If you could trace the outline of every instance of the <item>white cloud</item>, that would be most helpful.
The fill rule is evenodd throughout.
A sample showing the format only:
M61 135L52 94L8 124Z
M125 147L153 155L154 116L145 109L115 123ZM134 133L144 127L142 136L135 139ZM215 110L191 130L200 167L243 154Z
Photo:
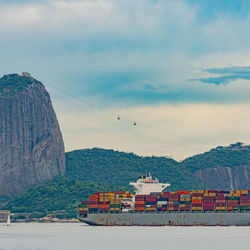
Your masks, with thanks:
M49 1L25 3L7 3L0 5L0 17L3 21L0 25L1 29L5 31L12 30L27 32L37 27L37 33L41 32L44 33L54 31L57 35L59 31L63 35L77 35L83 37L86 35L100 35L106 32L110 32L121 35L123 34L130 35L146 35L151 36L153 32L157 36L161 37L161 33L169 32L171 26L186 26L193 22L195 10L182 1L160 1L153 4L151 1L128 1L124 2L111 0L77 0L58 1ZM160 28L161 32L158 32Z

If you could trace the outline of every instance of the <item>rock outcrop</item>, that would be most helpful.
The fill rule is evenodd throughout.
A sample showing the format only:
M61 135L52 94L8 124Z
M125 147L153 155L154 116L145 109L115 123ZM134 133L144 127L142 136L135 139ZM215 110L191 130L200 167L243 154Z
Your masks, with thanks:
M229 190L249 190L250 188L250 166L247 165L243 166L238 166L234 168L227 167L205 168L207 169L197 170L194 174L195 176L210 189Z
M220 146L207 152L206 153L187 158L181 164L186 167L203 183L210 189L233 190L239 189L244 190L250 190L250 146L239 142L225 147Z
M65 156L63 139L55 113L48 93L42 83L36 80L26 73L21 75L14 74L6 75L0 79L0 194L13 194L24 191L28 187L34 184L43 183L59 175L65 175Z

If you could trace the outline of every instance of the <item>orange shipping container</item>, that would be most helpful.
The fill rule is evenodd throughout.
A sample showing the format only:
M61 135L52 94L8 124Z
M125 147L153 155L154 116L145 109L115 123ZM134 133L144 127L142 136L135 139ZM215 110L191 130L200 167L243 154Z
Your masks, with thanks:
M98 200L98 195L89 195L89 200Z
M102 208L109 208L109 204L100 204L99 207Z
M202 200L192 200L192 203L199 204L203 203L202 202Z
M89 208L98 208L98 205L94 204L95 205L89 205Z
M137 211L144 211L144 207L135 207L134 210Z
M135 204L145 204L145 201L141 201L137 200L139 201L135 201Z

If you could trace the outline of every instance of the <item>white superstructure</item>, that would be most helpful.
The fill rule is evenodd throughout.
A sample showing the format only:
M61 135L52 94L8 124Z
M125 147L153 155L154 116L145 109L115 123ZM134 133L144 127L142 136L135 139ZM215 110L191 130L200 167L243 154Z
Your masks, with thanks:
M152 192L162 192L165 188L170 186L170 183L159 183L159 181L156 177L154 180L149 172L149 176L143 176L136 181L138 182L134 182L128 183L131 185L135 187L136 195L144 194L147 195L151 193Z

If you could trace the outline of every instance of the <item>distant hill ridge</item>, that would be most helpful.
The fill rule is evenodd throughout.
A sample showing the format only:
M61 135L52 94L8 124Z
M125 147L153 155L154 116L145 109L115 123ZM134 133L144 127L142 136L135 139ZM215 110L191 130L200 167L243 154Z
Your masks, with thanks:
M78 179L82 181L91 181L111 183L114 185L119 185L128 186L129 182L134 181L140 176L149 172L151 172L153 176L157 177L163 182L167 181L172 183L171 189L190 189L206 187L195 177L194 177L190 171L184 167L180 166L175 160L164 157L141 157L132 153L127 153L111 150L96 148L91 149L75 150L74 151L66 153L66 177L71 178Z
M220 146L205 153L196 155L188 158L181 162L180 165L188 169L203 183L210 189L225 189L229 190L238 189L250 189L250 146L239 142L238 143L232 144L227 147Z
M168 181L172 183L171 189L186 189L204 187L212 189L250 189L250 146L239 142L225 147L220 146L205 153L196 155L179 162L169 158L163 157L141 157L132 153L127 153L97 148L90 149L76 150L66 153L67 176L71 178L77 178L81 180L94 181L106 181L113 184L120 185L118 184L127 185L129 181L134 180L141 174L144 174L150 171L154 176L158 177L162 181Z

